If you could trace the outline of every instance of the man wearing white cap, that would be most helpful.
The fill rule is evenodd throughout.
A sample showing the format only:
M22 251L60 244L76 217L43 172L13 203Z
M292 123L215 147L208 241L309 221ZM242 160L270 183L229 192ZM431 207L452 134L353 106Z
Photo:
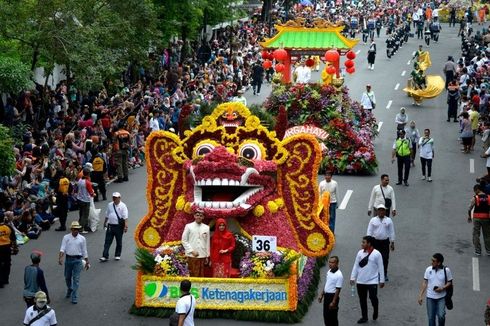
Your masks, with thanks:
M57 325L57 322L55 312L52 308L47 305L47 295L42 291L38 291L35 295L35 305L29 307L26 311L24 320L23 324L26 326L53 326Z
M106 214L104 225L106 232L103 253L99 261L104 262L108 261L109 255L109 250L114 238L116 239L115 260L119 261L121 256L122 246L122 241L123 233L126 233L128 229L127 218L128 220L128 210L126 204L121 201L121 194L115 191L112 195L113 201L107 205Z
M394 226L393 222L391 218L385 216L386 208L384 204L380 204L376 207L377 211L377 216L374 216L370 221L367 230L367 235L372 236L375 240L372 246L381 253L383 259L383 263L385 278L386 281L388 281L387 270L389 259L389 252L394 250L395 232Z

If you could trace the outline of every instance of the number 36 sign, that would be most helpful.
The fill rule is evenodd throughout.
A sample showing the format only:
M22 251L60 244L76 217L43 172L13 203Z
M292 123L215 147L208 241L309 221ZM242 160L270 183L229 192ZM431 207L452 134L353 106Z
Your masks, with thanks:
M267 236L253 235L252 240L252 250L256 252L273 252L277 251L277 237L273 236Z

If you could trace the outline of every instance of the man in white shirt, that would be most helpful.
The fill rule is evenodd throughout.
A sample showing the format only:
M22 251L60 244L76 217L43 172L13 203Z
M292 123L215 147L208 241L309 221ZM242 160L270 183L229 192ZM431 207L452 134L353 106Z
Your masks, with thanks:
M343 281L343 277L342 272L338 269L339 262L339 258L336 256L331 256L328 261L329 267L329 271L327 272L325 285L323 290L318 299L320 304L324 298L323 305L323 310L324 324L327 326L338 326L338 311L339 295L342 287Z
M337 208L337 195L338 183L332 179L332 172L328 170L325 174L325 180L321 181L319 185L319 189L320 197L321 199L323 192L329 192L330 196L329 215L329 226L332 232L335 233L336 210Z
M233 98L233 102L237 102L241 103L246 106L247 106L247 100L244 96L244 91L241 89L237 91L237 96Z
M53 309L47 305L47 297L46 293L42 291L38 291L35 295L35 304L29 307L26 311L24 320L23 324L26 326L56 326L57 324L56 315L54 309Z
M63 257L66 256L64 273L67 289L66 298L71 298L72 304L77 304L78 300L78 293L80 274L83 268L82 257L85 262L85 268L87 271L90 267L88 257L86 239L79 232L82 227L76 220L71 223L71 233L64 236L62 242L59 254L59 265L63 265Z
M121 201L121 194L115 191L112 195L113 201L107 205L106 214L104 225L106 232L103 253L101 258L99 259L102 263L108 261L109 255L109 250L114 238L116 239L115 258L116 262L120 260L122 249L122 243L123 233L126 233L128 229L128 209L125 203Z
M438 325L445 325L445 297L449 288L452 287L452 282L453 278L450 269L447 267L443 266L444 256L439 253L435 253L432 257L432 262L431 266L427 267L424 274L424 279L422 282L418 302L422 306L424 293L427 291L426 298L427 302L428 326L436 325L436 317L438 321Z
M434 140L430 136L430 130L425 128L424 133L424 137L420 137L418 146L420 151L420 156L422 171L422 180L426 180L426 165L427 167L427 181L432 182L431 174L432 170L432 162L434 155Z
M366 91L364 92L363 93L360 101L362 108L368 112L372 113L372 110L375 109L376 104L376 100L374 92L371 89L371 85L367 83L366 87Z
M373 320L377 320L379 303L377 296L378 283L382 289L385 281L382 257L379 251L373 248L374 237L368 236L364 236L362 241L361 248L362 248L357 254L351 274L350 283L352 286L357 283L356 285L361 308L362 316L357 323L360 324L367 323L368 317L367 296L368 294L373 307Z
M397 215L396 207L396 203L395 194L393 188L389 184L389 176L386 174L381 174L381 181L380 185L375 185L372 190L368 206L368 216L372 215L377 216L376 207L382 204L386 207L386 216L390 217L390 209L393 217Z
M296 83L300 83L304 84L309 82L311 78L311 70L310 68L306 66L304 61L302 61L299 67L297 67L295 72L296 72L297 77L296 79Z
M159 123L159 112L158 110L154 110L152 114L153 115L150 119L149 123L149 127L152 132L160 130Z
M177 302L176 307L176 312L179 316L178 326L194 326L194 313L196 305L196 301L192 294L190 294L191 286L191 282L188 280L183 280L180 284L180 290L182 294Z
M183 232L181 241L186 253L190 276L193 277L204 277L204 267L209 263L210 249L210 233L209 226L203 223L204 215L204 211L199 209L195 211L194 216L195 221L186 225Z
M395 231L393 222L391 218L385 216L386 208L383 204L377 205L377 214L379 215L372 217L368 225L367 232L367 236L372 236L375 240L372 246L381 253L383 260L384 271L385 277L385 281L388 281L387 269L389 260L389 254L390 250L394 252Z

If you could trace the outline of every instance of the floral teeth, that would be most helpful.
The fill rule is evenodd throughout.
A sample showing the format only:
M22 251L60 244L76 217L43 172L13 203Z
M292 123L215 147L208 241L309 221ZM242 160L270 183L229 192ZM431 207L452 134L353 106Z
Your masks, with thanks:
M225 201L227 202L219 201L202 201L202 189L199 187L195 187L194 192L194 204L200 208L221 209L232 209L240 207L247 210L253 206L245 202L250 198L250 197L263 190L263 187L258 187L250 188L245 191L239 197L232 201Z

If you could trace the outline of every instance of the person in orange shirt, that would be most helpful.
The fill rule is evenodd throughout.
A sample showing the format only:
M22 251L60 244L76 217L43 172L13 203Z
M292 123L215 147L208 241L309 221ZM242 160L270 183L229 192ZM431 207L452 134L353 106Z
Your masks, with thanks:
M429 6L428 6L425 12L426 19L429 23L432 19L432 8Z
M478 11L479 21L478 25L483 25L486 21L486 10L485 6L482 6Z
M9 284L9 279L11 264L11 257L12 253L18 252L16 241L15 233L12 227L5 223L5 217L3 213L0 216L0 288L4 288L4 285Z

